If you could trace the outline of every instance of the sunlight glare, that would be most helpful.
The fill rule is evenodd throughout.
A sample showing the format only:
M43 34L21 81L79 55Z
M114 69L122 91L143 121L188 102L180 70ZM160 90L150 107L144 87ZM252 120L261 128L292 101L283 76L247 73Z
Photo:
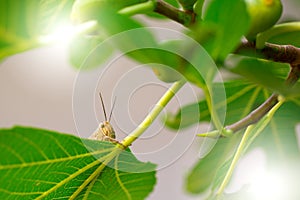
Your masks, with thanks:
M255 200L280 200L285 199L286 193L288 191L286 187L287 184L284 179L279 172L273 173L265 171L263 173L259 173L251 182L250 186L249 191L253 196Z
M91 30L97 26L97 22L95 21L88 21L88 22L78 25L65 24L63 25L58 26L53 32L47 35L42 36L39 38L39 42L43 44L56 43L60 43L67 44L76 36L82 33L84 33L90 30Z

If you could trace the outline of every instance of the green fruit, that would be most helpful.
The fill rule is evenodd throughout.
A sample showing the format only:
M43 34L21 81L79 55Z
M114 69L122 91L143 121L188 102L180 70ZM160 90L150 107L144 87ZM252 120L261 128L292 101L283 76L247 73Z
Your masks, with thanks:
M182 7L186 10L192 11L193 9L193 7L195 3L197 0L177 0Z
M250 40L255 40L255 38L257 34L266 30L272 27L279 19L282 13L282 5L280 0L245 0L247 7L247 9L251 19L251 23L250 28L247 35L245 36Z
M72 8L71 17L72 20L79 23L91 20L93 20L97 19L97 16L101 9L107 8L116 10L117 11L123 8L148 1L149 0L76 0Z

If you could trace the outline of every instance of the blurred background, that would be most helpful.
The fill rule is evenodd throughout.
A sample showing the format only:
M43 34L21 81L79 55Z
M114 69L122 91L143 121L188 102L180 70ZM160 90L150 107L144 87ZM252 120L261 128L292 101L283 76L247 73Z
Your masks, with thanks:
M11 127L17 125L36 127L87 137L97 128L99 122L103 121L104 117L98 95L100 91L104 97L107 112L111 111L111 103L116 95L116 104L111 122L116 131L117 139L122 139L136 127L170 85L162 82L157 79L150 68L144 67L123 57L115 58L109 66L96 70L99 76L95 79L95 71L88 71L80 72L76 70L69 64L67 44L55 44L50 46L36 49L13 56L2 61L0 65L0 127ZM154 192L148 198L149 200L160 199L202 199L185 193L184 186L184 178L187 172L199 158L209 150L211 141L205 141L195 138L195 134L207 131L208 124L193 127L183 130L178 133L164 128L161 122L162 116L168 112L175 112L178 107L194 101L201 96L201 91L190 85L186 85L171 102L159 118L141 138L130 147L138 158L144 161L150 161L158 164L157 181ZM281 21L300 19L300 0L282 0L284 7L284 13ZM146 18L138 16L149 26L166 28L179 31L184 28L177 23ZM264 159L258 150L255 155L255 161ZM250 162L254 159L254 154L247 156ZM96 80L94 82L88 80Z

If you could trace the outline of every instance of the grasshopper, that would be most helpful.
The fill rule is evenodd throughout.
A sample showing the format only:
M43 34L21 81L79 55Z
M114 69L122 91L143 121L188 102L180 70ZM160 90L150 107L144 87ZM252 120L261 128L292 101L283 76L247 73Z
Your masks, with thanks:
M102 107L104 113L105 121L99 124L99 126L89 138L92 139L103 141L110 141L110 142L119 144L121 143L114 138L116 137L115 132L111 124L110 125L110 121L115 104L115 100L117 99L114 99L113 105L111 111L109 115L109 118L107 118L107 116L103 99L101 93L99 93L100 98Z

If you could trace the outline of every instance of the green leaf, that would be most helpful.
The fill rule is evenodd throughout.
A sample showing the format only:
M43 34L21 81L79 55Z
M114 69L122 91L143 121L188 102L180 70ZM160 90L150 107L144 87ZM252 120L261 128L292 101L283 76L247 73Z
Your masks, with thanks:
M298 141L295 128L300 121L300 105L293 102L287 102L281 106L281 107L276 113L270 124L264 131L257 139L253 147L259 146L264 149L270 164L277 164L281 161L285 162L288 167L290 161L291 163L296 162L300 162L300 154L299 150Z
M50 33L48 31L52 30L53 27L61 23L68 21L68 16L70 12L71 7L74 0L59 1L57 0L16 0L12 1L8 0L2 0L0 3L0 59L34 48L41 45L39 39L42 34Z
M268 42L275 44L284 45L288 44L293 45L299 47L300 47L300 40L298 36L299 36L300 32L300 30L298 31L291 32L276 36L277 37L272 37Z
M295 96L299 96L300 92L300 84L298 83L292 87L288 86L285 82L285 80L288 75L289 69L289 65L255 58L242 56L231 56L229 60L227 65L231 70L233 72L243 76L251 81L262 85L270 89L275 92L280 93L286 97Z
M90 69L99 66L105 62L111 55L113 51L112 47L107 43L103 42L103 38L100 36L85 36L81 35L76 37L71 41L71 42L69 46L69 59L71 63L75 68L80 69Z
M226 98L216 104L215 107L218 110L223 109L226 104L226 113L225 124L230 124L240 119L248 114L252 110L264 101L263 91L261 87L257 87L257 85L251 84L244 80L232 80L224 83L226 94ZM174 129L185 128L197 123L211 120L210 112L209 112L206 100L202 100L197 103L193 103L185 106L179 109L175 115L170 113L166 116L165 125L169 127ZM223 83L217 83L213 85L216 88L223 88Z
M200 159L194 167L189 173L186 180L186 187L188 192L197 194L202 193L211 187L214 180L219 178L216 174L220 174L218 170L222 170L222 166L227 163L228 163L228 159L231 159L234 152L241 137L242 136L238 134L230 138L223 139L219 139L214 147L204 158Z
M210 41L209 45L205 46L208 51L212 56L213 58L217 58L223 61L231 51L232 52L238 45L242 37L248 30L250 23L250 19L247 13L245 2L242 0L233 0L229 1L225 0L212 0L203 14L204 23L205 23L209 26L216 25L216 37L211 41Z
M44 33L42 34L50 33L54 30L60 25L66 24L70 24L70 15L73 4L76 0L63 0L65 1L57 0L38 0L40 17L41 18L37 20L36 15L34 19L29 19L36 21L36 22L38 26L38 33Z
M252 148L259 147L265 151L267 155L267 160L269 168L278 168L283 171L280 173L285 175L288 171L292 171L296 169L295 166L300 166L300 154L297 140L295 132L295 126L300 120L299 114L300 110L300 106L290 102L288 102L279 109L271 120L269 127L264 130L252 145ZM220 186L229 168L229 166L232 161L234 151L228 152L228 148L225 144L220 146L215 146L213 150L203 159L198 162L188 178L187 186L190 192L195 193L203 193L208 187L212 185L211 191L215 191ZM289 175L287 179L294 184L298 185L299 180L295 180L294 176ZM292 196L299 193L297 188L288 188L290 189L288 193ZM230 195L230 197L241 196L238 194ZM252 130L259 130L259 122L257 127ZM206 178L202 178L204 175L209 176L209 180ZM235 142L229 145L232 146L237 144ZM213 167L213 164L217 164L217 167ZM292 114L287 117L286 113ZM238 134L233 137L242 136ZM224 157L224 152L228 153ZM244 149L245 152L250 149ZM246 142L250 143L251 139ZM281 137L280 134L284 134ZM218 160L218 162L213 160Z
M292 22L284 23L276 25L269 29L257 35L256 44L257 49L262 49L264 46L266 41L267 42L282 45L287 45L285 44L293 45L299 47L300 47L300 40L298 36L300 33L300 22L296 21L298 22Z
M154 70L158 71L158 76L162 81L171 80L177 80L181 77L175 72L180 72L186 79L200 87L204 87L205 81L209 79L209 71L214 69L214 64L204 50L194 45L196 44L191 44L191 41L184 39L179 40L171 40L163 42L158 44L156 51L157 51L156 55L158 55L156 61L149 56L147 57L149 63L158 63L161 65L154 66ZM146 55L151 55L150 53L146 53ZM188 50L191 49L191 51Z
M177 0L180 4L184 10L193 11L193 7L195 3L197 0Z
M16 127L11 129L0 129L0 154L1 158L0 163L0 198L3 199L68 199L72 197L76 197L79 199L144 199L152 190L155 183L155 165L138 161L129 151L119 152L107 167L100 164L116 149L114 145L110 143L84 139L69 135L38 129L20 127ZM78 192L76 196L74 191Z

